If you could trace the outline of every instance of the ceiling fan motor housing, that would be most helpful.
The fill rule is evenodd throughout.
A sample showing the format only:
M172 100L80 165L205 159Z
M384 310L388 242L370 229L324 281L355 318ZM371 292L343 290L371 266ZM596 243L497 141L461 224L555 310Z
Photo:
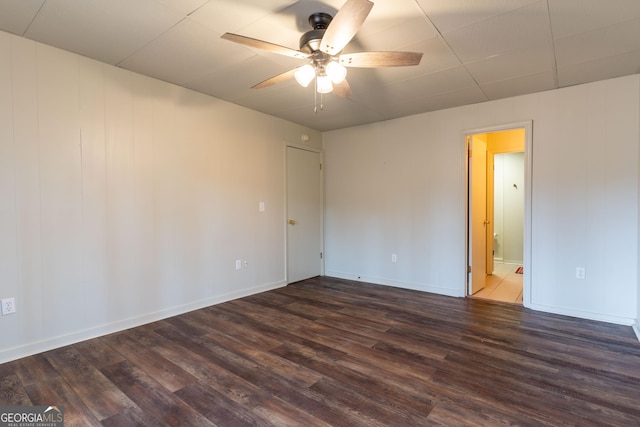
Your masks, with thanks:
M319 50L321 40L324 35L325 31L333 18L332 16L326 13L318 12L309 16L308 22L312 26L313 30L307 32L302 35L299 42L300 50L307 53L312 53Z

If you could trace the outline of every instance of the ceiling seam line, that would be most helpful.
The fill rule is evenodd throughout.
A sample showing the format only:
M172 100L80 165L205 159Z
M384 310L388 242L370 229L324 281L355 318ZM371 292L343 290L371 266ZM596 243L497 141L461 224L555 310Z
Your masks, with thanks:
M42 3L42 4L38 9L38 10L28 24L21 36L26 37L25 35L29 30L35 20L38 16L42 9L46 3L46 0Z
M169 27L164 31L136 50L128 55L124 58L115 63L115 66L122 68L121 64L126 61L134 55L143 50L160 38L172 30L177 26L189 18L189 15L185 16L173 25Z
M477 88L481 91L487 101L490 99L489 97L482 88L479 83L466 66L455 51L454 51L446 40L442 32L431 19L428 14L420 4L417 0L415 2L422 12L425 18L433 27L436 31L439 37L443 43L447 48L454 56L458 62L460 66L462 66L467 74L473 81Z
M549 0L546 0L546 5L549 29L551 40L550 40L552 48L553 56L553 75L555 87L558 88L560 87L558 72L557 56L556 52L555 39L553 31L553 27L551 19L550 7Z

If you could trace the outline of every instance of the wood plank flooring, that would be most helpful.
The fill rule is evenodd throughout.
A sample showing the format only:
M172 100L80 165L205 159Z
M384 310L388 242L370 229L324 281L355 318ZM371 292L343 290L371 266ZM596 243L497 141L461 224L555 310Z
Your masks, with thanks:
M404 426L519 425L640 426L640 345L631 328L531 311L518 306L473 299L454 298L323 277L300 282L280 289L217 305L154 323L0 365L0 405L64 405L66 426Z

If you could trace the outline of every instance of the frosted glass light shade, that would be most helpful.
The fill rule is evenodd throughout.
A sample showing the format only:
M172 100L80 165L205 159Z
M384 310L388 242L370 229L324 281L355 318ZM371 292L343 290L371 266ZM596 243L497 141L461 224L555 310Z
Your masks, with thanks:
M338 84L342 82L346 78L347 70L344 66L336 62L329 62L326 67L326 73L331 79L332 83Z
M317 92L322 94L326 93L330 93L333 89L333 87L330 76L325 75L323 76L318 76L317 79Z
M298 69L294 74L295 79L301 86L306 87L308 86L310 82L314 79L316 75L314 67L310 64L306 64Z

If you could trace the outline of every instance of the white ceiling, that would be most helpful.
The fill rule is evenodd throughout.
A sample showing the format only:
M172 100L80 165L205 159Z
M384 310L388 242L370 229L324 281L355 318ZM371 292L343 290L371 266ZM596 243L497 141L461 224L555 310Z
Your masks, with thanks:
M232 32L297 49L299 36L310 29L306 19L314 12L336 13L345 0L0 0L0 29L15 34L185 87L322 131L395 118L418 113L562 87L640 72L640 0L377 0L366 22L345 52L388 50L418 51L425 53L420 66L379 69L349 69L348 80L354 93L347 99L337 99L331 95L323 97L324 110L314 113L315 97L312 88L302 88L293 80L258 90L249 87L272 76L303 64L300 60L242 46L220 38L223 33Z

